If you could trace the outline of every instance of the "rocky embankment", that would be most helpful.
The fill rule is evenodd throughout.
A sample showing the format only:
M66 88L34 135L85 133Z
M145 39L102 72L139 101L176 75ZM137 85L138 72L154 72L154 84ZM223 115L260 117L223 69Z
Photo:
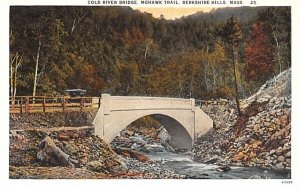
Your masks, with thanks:
M287 70L264 84L257 93L242 101L243 116L238 117L233 105L228 104L220 106L215 105L203 106L203 110L212 116L215 124L215 128L211 130L205 135L199 139L193 150L194 159L200 162L254 167L254 166L283 169L282 168L291 168L291 90L290 86L291 74L291 70Z
M91 123L97 110L92 111L56 113L43 113L21 114L10 114L10 141L9 150L10 178L100 178L110 178L112 173L120 171L124 165L116 153L101 139L93 135L93 129ZM68 127L68 129L63 128Z
M93 135L93 128L91 124L95 111L89 111L87 112L45 113L23 114L11 114L10 119L9 174L11 179L58 179L68 179L73 178L77 179L124 178L190 178L186 175L181 175L176 173L171 170L161 168L161 161L155 161L151 160L140 152L159 152L166 149L159 143L161 139L167 142L169 134L158 124L146 118L146 124L151 124L151 126L144 126L144 128L140 128L140 122L137 123L138 126L130 126L119 135L114 141L111 147L98 137Z
M56 148L57 146L67 157L68 161L72 161L72 163L65 163L61 160L52 152L43 151L44 147L40 145L44 137L44 133L31 131L30 133L26 132L18 135L23 137L21 141L19 138L11 138L11 142L15 142L10 147L10 178L16 179L23 178L37 179L44 178L61 178L65 179L74 178L78 179L83 178L110 178L112 173L122 168L122 163L114 152L102 140L97 137L81 135L81 138L75 139L56 139L52 137ZM46 155L41 157L39 154ZM69 131L70 135L74 133Z
M66 163L59 159L55 153L56 152L46 152L50 149L41 154L44 156L37 155L43 152L43 146L41 146L41 142L44 138L43 133L31 131L30 133L24 132L17 137L24 137L22 138L11 138L11 142L15 142L10 145L10 178L34 178L32 179L41 178L109 178L112 171L117 171L120 166L121 168L121 163L117 156L102 140L97 137L90 136L77 139L64 140L51 138L54 142L54 147L58 147L67 157L68 161L72 161L72 163Z

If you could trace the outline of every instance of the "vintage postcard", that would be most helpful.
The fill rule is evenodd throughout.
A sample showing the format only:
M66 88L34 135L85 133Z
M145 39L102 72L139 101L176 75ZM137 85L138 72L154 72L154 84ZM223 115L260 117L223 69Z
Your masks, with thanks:
M56 185L67 178L71 184L79 186L88 179L90 185L113 186L186 186L186 182L193 186L213 186L221 182L225 186L256 186L299 187L299 151L298 120L299 90L297 66L299 41L297 20L299 12L295 1L237 0L95 0L69 1L19 1L1 2L1 9L5 15L2 19L3 60L1 69L3 77L1 104L3 99L3 142L4 168L1 173L13 187L20 183L14 179L39 179L44 181L28 181L28 185L38 186L48 183L47 179L56 179L48 185ZM131 179L143 180L138 182Z

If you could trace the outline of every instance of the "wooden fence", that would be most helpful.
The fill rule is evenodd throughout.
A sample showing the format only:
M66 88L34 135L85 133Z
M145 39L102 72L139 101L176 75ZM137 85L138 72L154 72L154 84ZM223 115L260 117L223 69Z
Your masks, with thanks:
M38 112L42 112L69 111L82 110L88 108L99 108L100 106L100 97L54 97L38 96L32 97L34 96L17 96L15 97L10 97L9 101L10 113L21 113Z
M228 104L232 105L233 103L232 101L219 99L220 100L202 100L196 99L195 101L195 105L198 106L203 107L201 106L215 105L219 106L220 105L228 105Z

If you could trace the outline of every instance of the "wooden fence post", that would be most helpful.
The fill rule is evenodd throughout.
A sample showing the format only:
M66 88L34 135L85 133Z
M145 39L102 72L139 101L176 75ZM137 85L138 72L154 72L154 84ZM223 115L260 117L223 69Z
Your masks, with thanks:
M10 97L11 101L10 99L11 103L11 110L14 110L15 108L15 97Z
M62 104L63 112L65 112L65 97L63 97L63 103Z
M23 113L23 97L21 97L20 100L20 113Z
M44 95L43 100L43 112L46 112L46 99Z
M29 99L27 96L25 99L25 113L28 113L29 111Z
M80 111L82 111L83 107L83 100L84 99L80 98Z

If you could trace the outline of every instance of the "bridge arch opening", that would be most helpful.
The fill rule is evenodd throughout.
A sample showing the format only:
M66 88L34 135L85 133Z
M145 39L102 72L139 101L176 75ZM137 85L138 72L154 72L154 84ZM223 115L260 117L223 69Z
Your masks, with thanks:
M192 138L183 125L175 119L169 116L161 114L154 114L150 116L152 117L160 122L168 132L169 133L171 137L170 144L178 148L186 149L190 150L192 148L192 144L193 142Z
M130 121L126 120L121 124L123 124L122 129L120 132L133 123L142 118L147 116L152 118L158 122L166 129L170 136L169 144L175 148L184 149L190 150L192 148L192 144L193 142L192 138L184 126L178 121L172 117L169 116L164 114L159 113L155 113L153 114L149 114L136 117L129 120ZM141 123L147 123L142 121L141 121ZM140 125L141 127L144 125Z

